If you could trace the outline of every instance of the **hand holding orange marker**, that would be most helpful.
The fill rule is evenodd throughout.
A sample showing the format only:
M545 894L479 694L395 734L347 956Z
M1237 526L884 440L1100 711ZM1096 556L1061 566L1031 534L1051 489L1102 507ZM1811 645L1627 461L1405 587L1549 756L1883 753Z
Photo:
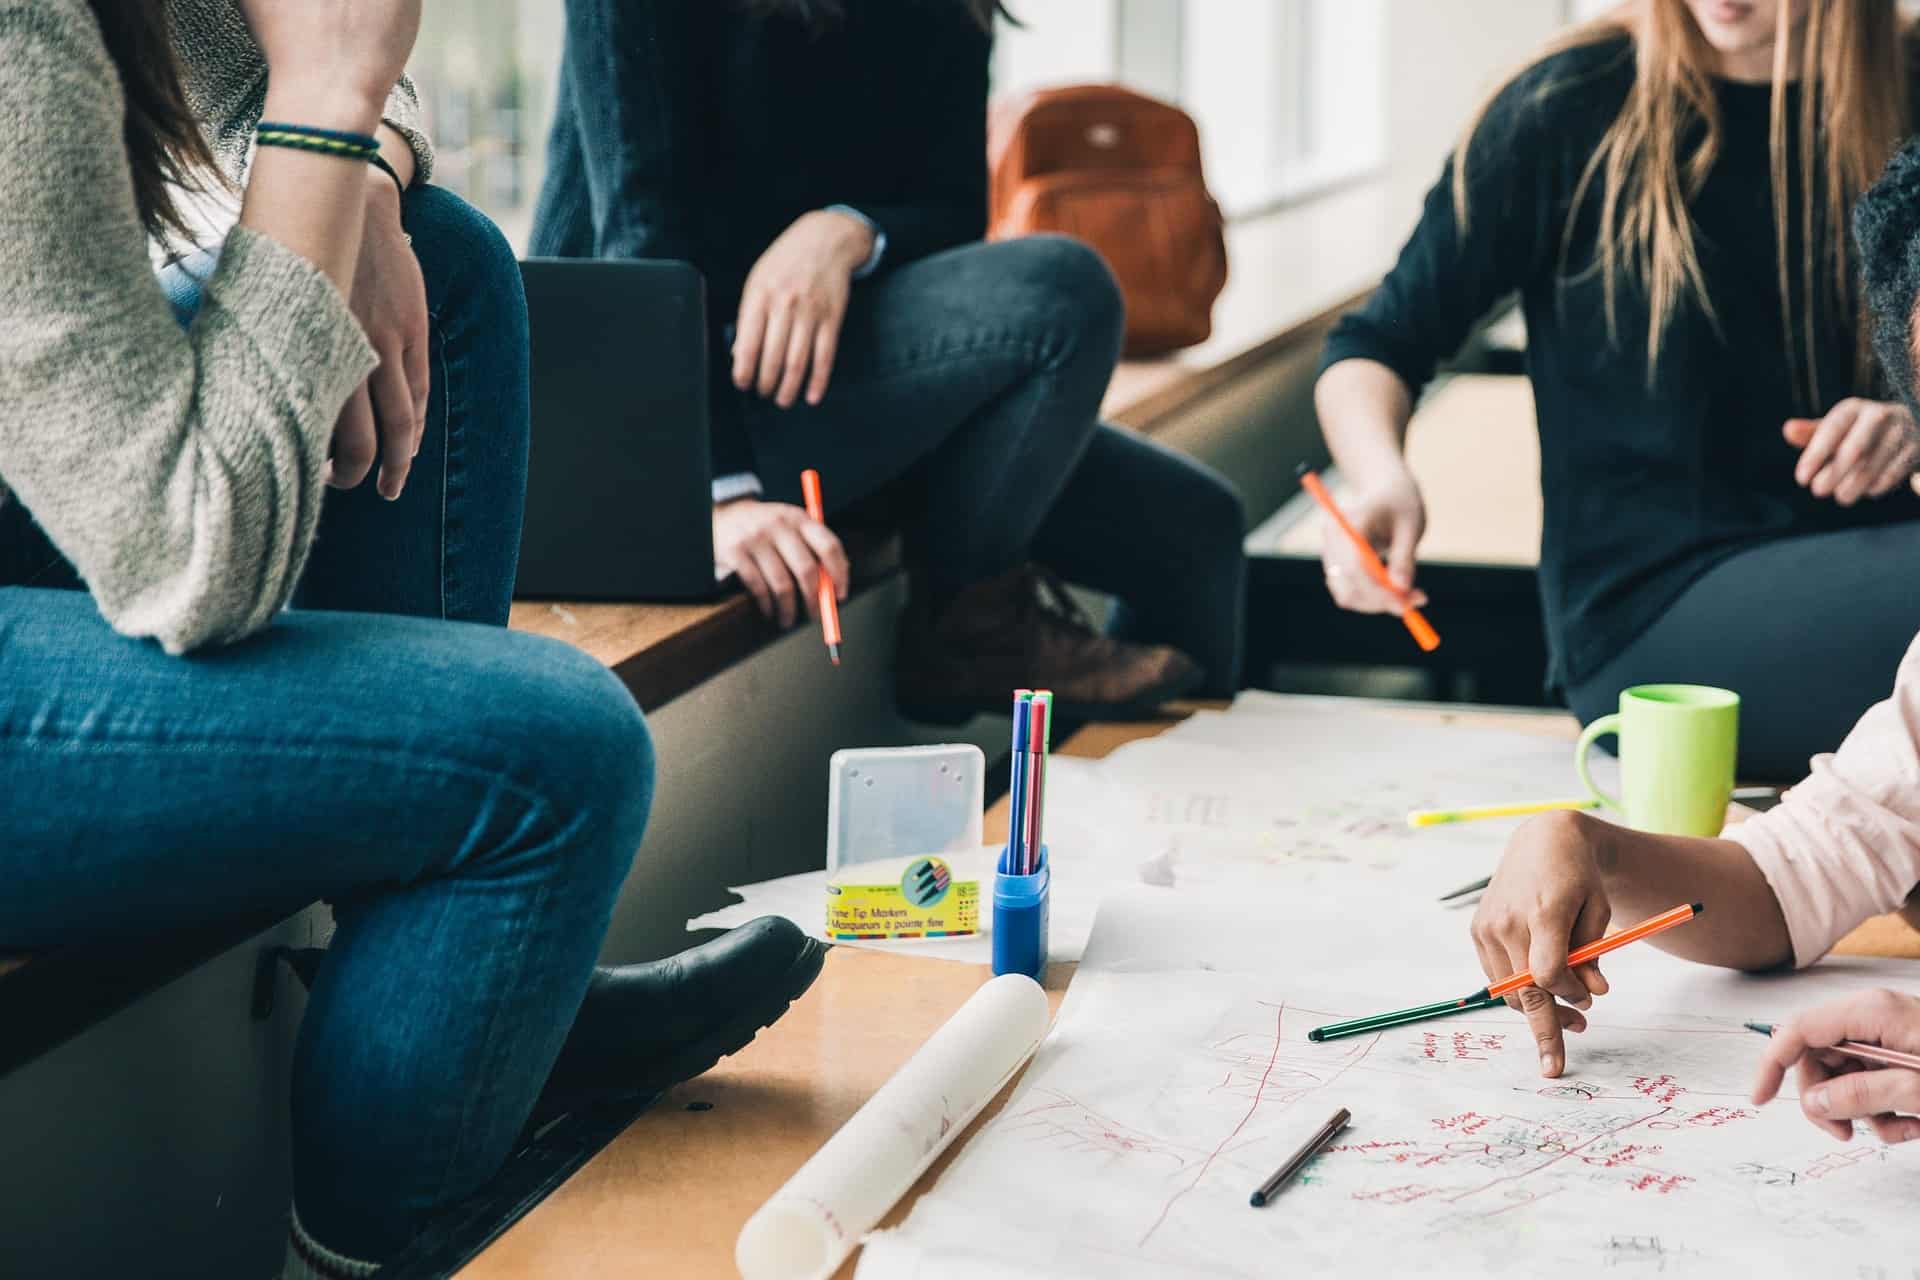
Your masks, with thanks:
M1438 634L1420 611L1411 604L1407 592L1395 582L1367 539L1347 520L1315 472L1304 465L1297 471L1303 487L1354 546L1367 573L1402 605L1400 617L1420 648L1428 653L1438 648L1440 642Z
M1691 903L1682 905L1589 943L1571 952L1565 961L1569 968L1577 967L1629 944L1690 922L1705 911L1702 903ZM1523 987L1534 985L1534 977L1530 968L1490 984L1460 1003L1487 998L1500 998Z
M831 662L835 665L840 665L841 634L834 583L828 570L823 564L820 570L817 592L823 635ZM809 518L824 525L824 507L820 477L816 470L810 468L803 471L801 479L805 506Z
M1531 970L1525 970L1487 985L1469 996L1332 1023L1308 1031L1307 1040L1316 1043L1490 1008L1500 1003L1507 994L1535 983ZM1568 968L1590 963L1598 957L1697 918L1705 910L1701 902L1682 905L1576 949L1567 956Z

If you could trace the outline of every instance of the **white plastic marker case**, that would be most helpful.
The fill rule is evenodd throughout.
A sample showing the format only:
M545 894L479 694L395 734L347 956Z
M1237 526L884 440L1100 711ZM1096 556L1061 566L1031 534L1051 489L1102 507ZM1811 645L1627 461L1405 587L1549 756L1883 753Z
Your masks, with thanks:
M840 750L831 757L826 867L830 873L843 865L896 857L977 852L982 844L985 760L980 749L970 743L913 747Z

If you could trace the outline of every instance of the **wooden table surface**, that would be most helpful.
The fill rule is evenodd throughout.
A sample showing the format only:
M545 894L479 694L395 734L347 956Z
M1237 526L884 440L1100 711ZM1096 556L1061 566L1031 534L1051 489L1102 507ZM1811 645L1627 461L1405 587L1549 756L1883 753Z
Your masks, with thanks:
M521 1280L531 1277L603 1280L649 1275L694 1278L734 1276L733 1247L741 1226L990 975L983 966L837 947L808 995L746 1050L672 1092L461 1272L462 1280ZM1565 713L1407 707L1409 720L1519 731L1572 740L1578 725ZM1841 953L1920 958L1920 935L1895 915L1862 925L1835 950ZM1098 759L1127 742L1155 736L1178 718L1155 722L1090 726L1059 748L1062 754ZM970 1128L888 1216L887 1224L898 1222L970 1137ZM1056 1009L1074 967L1055 964L1045 986ZM987 839L1005 836L1005 800L987 814ZM1010 1084L975 1124L996 1113L1014 1086ZM710 1110L687 1111L692 1102L710 1103ZM837 1275L851 1277L852 1257Z

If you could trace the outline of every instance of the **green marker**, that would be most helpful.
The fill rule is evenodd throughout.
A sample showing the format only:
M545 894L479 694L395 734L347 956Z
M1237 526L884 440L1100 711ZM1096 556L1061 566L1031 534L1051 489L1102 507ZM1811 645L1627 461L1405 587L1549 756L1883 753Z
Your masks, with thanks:
M1504 997L1487 996L1451 999L1427 1005L1328 1024L1310 1031L1307 1038L1313 1042L1321 1042L1417 1022L1495 1007L1504 1003Z

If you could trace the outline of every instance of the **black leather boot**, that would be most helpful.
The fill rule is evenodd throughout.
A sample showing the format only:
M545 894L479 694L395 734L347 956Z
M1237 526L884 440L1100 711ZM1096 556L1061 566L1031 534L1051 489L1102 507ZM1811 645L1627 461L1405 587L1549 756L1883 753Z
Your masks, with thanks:
M762 917L698 947L658 962L597 969L536 1109L536 1118L604 1097L649 1095L701 1074L723 1058L745 1047L761 1029L772 1024L808 989L822 968L826 947L783 917Z

